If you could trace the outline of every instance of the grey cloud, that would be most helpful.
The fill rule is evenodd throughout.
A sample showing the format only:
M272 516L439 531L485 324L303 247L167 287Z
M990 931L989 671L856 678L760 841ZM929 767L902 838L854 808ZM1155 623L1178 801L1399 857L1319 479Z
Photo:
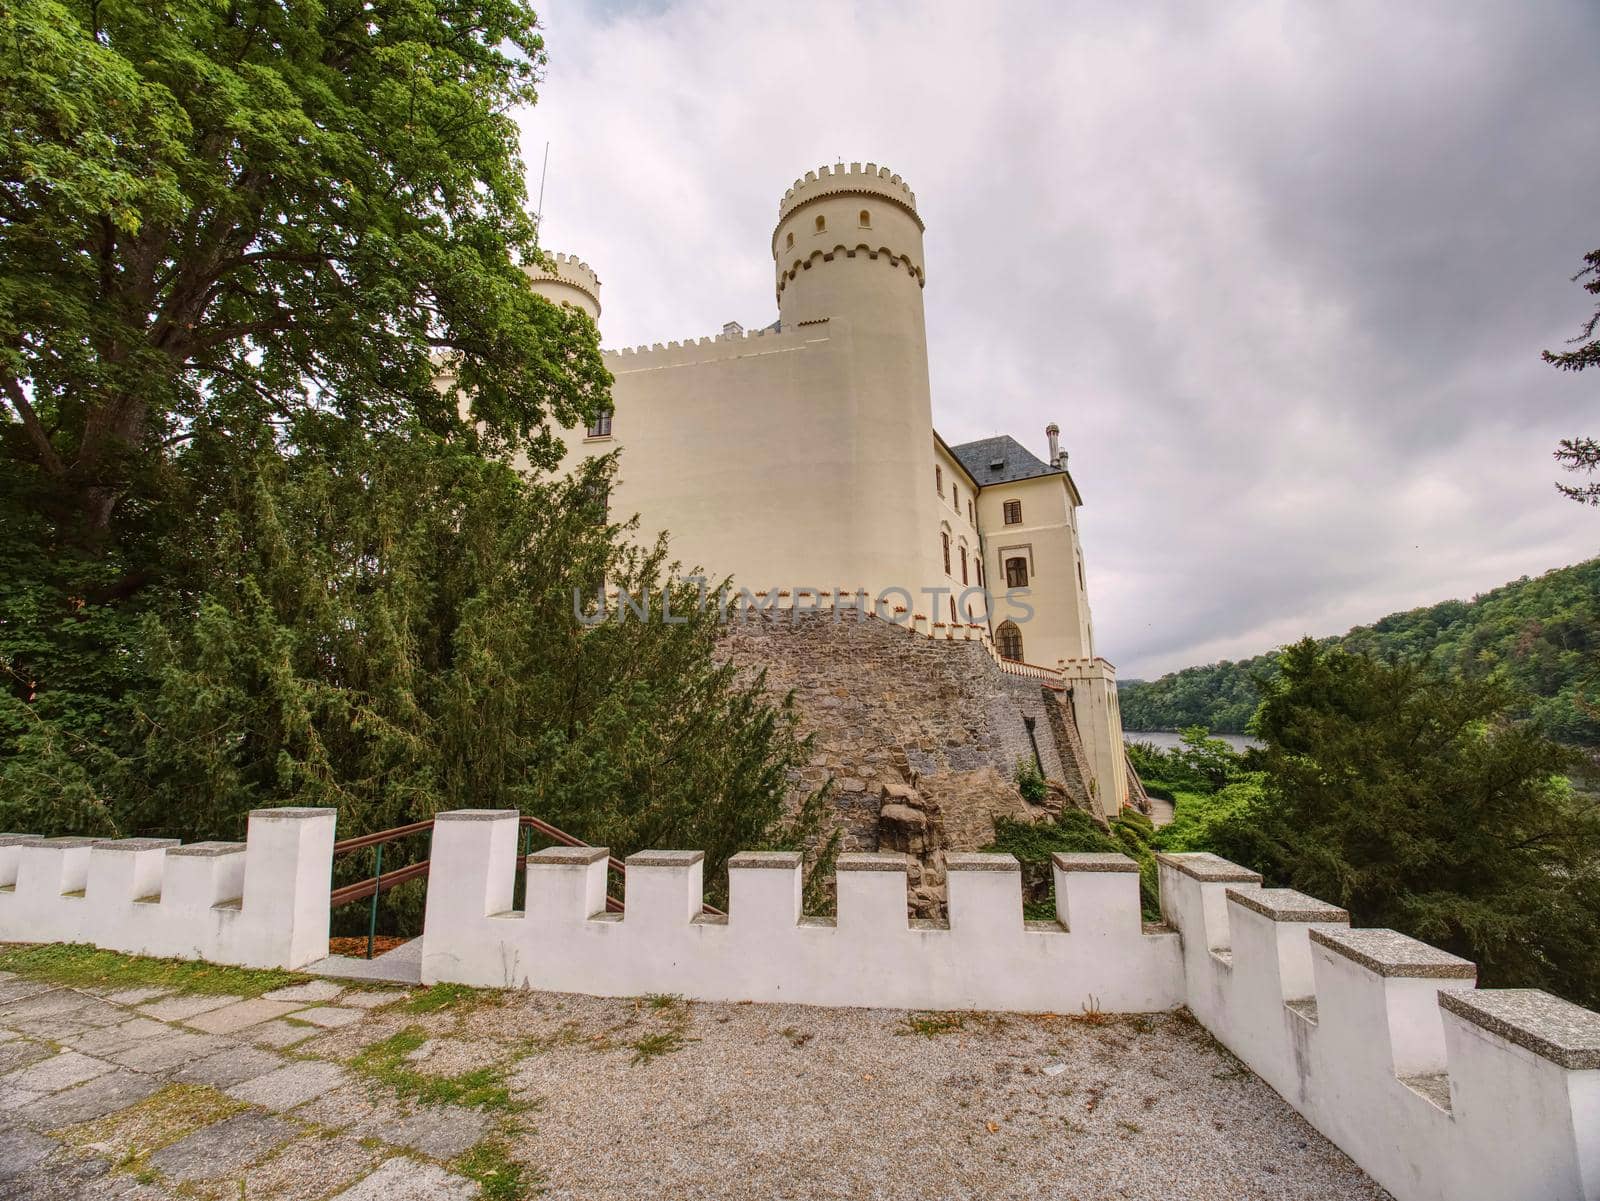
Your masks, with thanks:
M1595 380L1553 373L1537 353L1574 333L1587 299L1568 278L1600 237L1594 206L1600 180L1600 10L1590 3L1245 5L757 6L730 2L663 6L558 4L546 13L552 62L540 105L522 118L530 162L552 141L546 212L550 245L582 253L604 280L606 342L621 345L707 334L731 318L757 325L774 316L768 246L778 197L796 174L833 159L885 161L911 181L928 224L928 313L936 424L952 441L1009 431L1040 447L1045 422L1058 420L1087 503L1083 519L1099 647L1128 677L1260 650L1303 632L1331 633L1399 607L1465 594L1595 553L1600 520L1553 493L1555 439L1600 427Z

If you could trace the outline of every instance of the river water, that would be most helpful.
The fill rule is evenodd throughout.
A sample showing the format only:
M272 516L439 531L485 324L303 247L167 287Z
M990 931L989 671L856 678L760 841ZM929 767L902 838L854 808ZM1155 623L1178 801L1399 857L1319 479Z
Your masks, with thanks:
M1176 731L1142 731L1124 730L1124 742L1146 742L1164 751L1181 747L1181 734ZM1259 740L1244 735L1232 734L1212 734L1210 737L1224 741L1237 751L1242 751L1262 745Z

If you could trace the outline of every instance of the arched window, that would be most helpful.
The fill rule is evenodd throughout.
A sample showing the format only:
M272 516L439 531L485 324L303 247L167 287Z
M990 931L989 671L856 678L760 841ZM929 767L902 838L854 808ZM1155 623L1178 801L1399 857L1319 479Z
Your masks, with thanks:
M862 228L871 228L871 223L870 212L867 210L861 210L859 216L859 223Z
M942 497L944 495L942 466L936 465L935 471L936 487L937 494Z
M997 629L996 636L999 652L1003 658L1015 661L1022 661L1023 657L1022 637L1018 626L1014 622L1007 620Z
M825 217L819 214L815 219L815 228L816 232L821 232L825 231L826 227Z
M944 571L948 576L951 572L951 554L950 537L948 533L941 532L943 563Z
M969 583L968 572L968 565L967 548L963 545L960 549L960 558L962 582L964 586Z
M1026 588L1028 584L1028 565L1026 557L1019 556L1005 559L1006 581L1008 588Z
M795 237L792 231L788 233L786 241L786 248L793 248L795 241Z

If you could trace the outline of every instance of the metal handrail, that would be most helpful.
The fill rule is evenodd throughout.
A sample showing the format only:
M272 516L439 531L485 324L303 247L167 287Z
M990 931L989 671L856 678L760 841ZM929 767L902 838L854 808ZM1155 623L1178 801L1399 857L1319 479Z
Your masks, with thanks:
M371 847L375 848L374 875L334 890L330 893L330 909L370 898L367 958L372 957L375 934L378 896L394 886L428 876L431 860L425 860L385 873L382 869L383 846L400 838L432 830L435 821L430 818L387 830L352 837L335 842L333 849L334 857ZM561 845L583 847L590 844L538 818L524 815L519 817L519 828L534 831ZM608 856L607 869L625 879L626 863L614 856ZM624 912L624 902L607 893L606 904L607 912ZM720 910L703 902L703 913L713 916L727 916ZM525 868L529 852L517 855L516 864L519 870Z

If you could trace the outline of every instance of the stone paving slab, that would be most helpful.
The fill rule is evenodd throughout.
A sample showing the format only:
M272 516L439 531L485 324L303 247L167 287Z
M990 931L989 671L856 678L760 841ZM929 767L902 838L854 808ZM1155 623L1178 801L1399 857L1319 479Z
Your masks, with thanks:
M159 988L143 987L116 991L106 994L104 999L115 1004L127 1006L135 1006L151 1002L170 995L171 990Z
M14 979L0 985L0 1012L9 1004L52 990L52 986L48 983L21 979Z
M370 989L366 990L348 992L338 1001L341 1006L370 1010L408 999L412 995L408 992L394 989Z
M261 1046L279 1049L291 1047L321 1032L315 1027L294 1025L282 1020L273 1020L248 1028L242 1032L242 1036Z
M141 1041L124 1050L110 1053L108 1057L120 1065L147 1072L165 1072L197 1059L213 1054L235 1044L223 1036L187 1032L168 1027L170 1033Z
M282 1017L302 1007L298 1003L257 999L242 1001L182 1020L186 1026L208 1033L232 1033L262 1022Z
M243 997L236 996L190 995L177 995L140 1006L141 1012L146 1016L165 1022L184 1021L197 1015L242 1001Z
M303 1128L290 1121L267 1114L243 1113L195 1131L151 1156L148 1165L179 1183L224 1179L238 1174L249 1165L301 1133Z
M14 1087L0 1080L0 1113L14 1113L36 1102L49 1094Z
M156 1076L120 1068L83 1084L42 1098L25 1107L19 1114L28 1125L40 1130L56 1130L82 1122L95 1120L139 1102L163 1087L163 1081Z
M21 1126L0 1122L0 1182L8 1181L22 1174L49 1156L56 1146L54 1141Z
M165 1024L143 1017L138 1017L114 1026L99 1027L68 1040L74 1048L87 1054L102 1056L131 1047L143 1040L165 1034L169 1029Z
M280 1113L318 1097L346 1081L347 1073L343 1066L323 1061L305 1060L290 1064L273 1072L230 1087L223 1091L238 1100Z
M52 1057L20 1070L10 1073L4 1078L6 1083L20 1090L43 1092L53 1092L79 1084L114 1070L115 1065L108 1061L73 1051L62 1051Z
M331 1001L345 991L344 986L327 980L315 980L304 983L280 988L263 994L263 999L274 1001L296 1001L304 1003L321 1003Z
M284 1057L253 1047L234 1047L189 1064L172 1076L175 1082L207 1085L221 1089L248 1081L285 1066Z
M52 1051L48 1044L18 1037L0 1045L0 1075L24 1068L51 1055Z
M402 1118L365 1123L355 1129L357 1136L377 1138L394 1146L406 1148L433 1159L448 1160L460 1155L483 1137L490 1124L490 1116L480 1111L441 1107L429 1107Z
M436 1165L400 1158L394 1158L385 1162L375 1171L353 1186L335 1195L334 1201L469 1201L479 1193L476 1183L448 1172Z
M365 1011L331 1006L322 1006L300 1010L294 1016L297 1021L303 1021L324 1029L333 1029L345 1027L361 1020L365 1015Z

